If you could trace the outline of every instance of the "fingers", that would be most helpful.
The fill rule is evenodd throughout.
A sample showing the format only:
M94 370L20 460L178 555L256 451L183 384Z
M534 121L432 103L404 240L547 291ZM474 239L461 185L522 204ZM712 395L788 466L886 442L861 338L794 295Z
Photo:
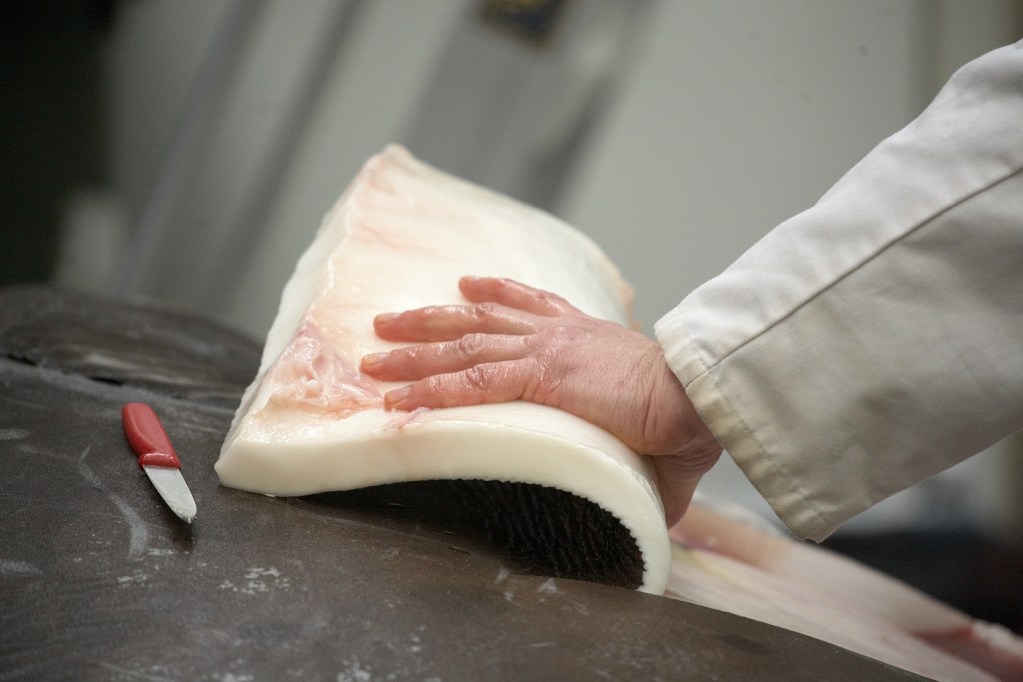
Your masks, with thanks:
M370 354L363 357L360 368L366 374L382 381L413 381L423 379L431 375L448 374L461 371L477 365L520 359L528 353L530 337L515 335L500 335L470 334L453 341L439 342L397 349L391 352Z
M384 409L408 411L420 408L437 408L507 402L520 399L532 374L528 361L491 363L476 365L460 372L434 375L386 393L384 397Z
M534 288L511 279L483 277L464 277L459 280L459 287L463 295L471 302L491 302L537 315L548 316L571 314L580 314L578 310L564 299L554 293Z
M374 320L374 330L384 340L419 343L455 340L468 334L480 333L495 334L528 334L536 329L529 315L504 306L487 302L468 305L432 306L404 312L378 315Z
M431 306L404 312L378 315L374 320L375 331L383 339L402 342L431 342L455 340L467 334L481 333L496 334L529 334L543 326L541 318L569 315L577 316L583 314L562 298L552 293L530 287L510 279L478 277L463 277L459 282L459 288L472 305Z

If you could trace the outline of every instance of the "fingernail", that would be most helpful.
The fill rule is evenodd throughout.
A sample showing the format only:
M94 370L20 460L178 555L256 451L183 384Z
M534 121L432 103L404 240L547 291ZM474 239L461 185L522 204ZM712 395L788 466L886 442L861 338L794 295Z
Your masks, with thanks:
M408 397L411 392L411 386L406 386L401 388L395 389L386 393L384 403L385 409L401 409L400 404Z
M389 353L383 352L373 353L364 355L361 360L361 365L364 369L374 367L380 364L388 357Z
M393 320L400 315L397 313L382 313L375 316L374 322L378 324L385 324Z

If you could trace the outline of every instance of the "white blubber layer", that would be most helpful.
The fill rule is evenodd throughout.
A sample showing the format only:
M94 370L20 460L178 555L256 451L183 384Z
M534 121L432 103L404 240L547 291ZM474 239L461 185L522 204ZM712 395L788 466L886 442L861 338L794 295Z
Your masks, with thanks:
M630 324L631 291L611 262L588 238L550 215L433 169L395 145L370 160L331 210L283 291L279 312L268 335L258 375L246 391L215 468L223 485L264 494L294 496L398 482L439 479L473 479L533 483L565 490L592 501L618 518L634 537L644 561L643 591L663 594L673 559L650 464L604 430L560 410L523 402L400 413L382 410L382 394L394 386L362 375L357 368L363 354L394 348L374 335L373 316L430 305L465 302L457 288L458 277L469 274L507 277L559 294L589 315Z

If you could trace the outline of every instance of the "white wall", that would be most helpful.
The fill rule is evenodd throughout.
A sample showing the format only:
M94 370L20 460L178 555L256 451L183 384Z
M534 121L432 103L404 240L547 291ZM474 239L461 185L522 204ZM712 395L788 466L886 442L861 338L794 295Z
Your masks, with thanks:
M647 328L693 288L721 270L777 223L811 205L839 176L883 138L911 120L925 104L930 28L924 0L835 2L816 0L667 0L650 19L646 50L621 101L603 129L600 143L592 147L559 212L601 242L637 288L637 315Z

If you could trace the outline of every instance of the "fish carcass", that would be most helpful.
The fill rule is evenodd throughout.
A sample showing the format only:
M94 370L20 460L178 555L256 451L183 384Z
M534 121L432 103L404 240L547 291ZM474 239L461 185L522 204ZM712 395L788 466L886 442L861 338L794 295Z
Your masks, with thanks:
M609 259L584 235L550 215L441 172L415 159L404 149L393 145L369 161L332 209L284 289L278 314L269 332L257 376L244 395L215 468L224 485L255 492L285 496L354 489L396 482L449 479L526 484L579 497L610 517L608 528L621 527L631 546L623 550L609 581L662 594L672 566L670 544L665 532L663 511L650 464L604 430L563 411L526 402L403 413L384 411L381 394L394 386L363 375L357 367L363 355L396 347L374 335L372 320L376 314L428 305L465 302L456 286L459 275L476 273L509 277L565 296L587 314L631 325L631 290ZM612 552L593 552L594 562Z

